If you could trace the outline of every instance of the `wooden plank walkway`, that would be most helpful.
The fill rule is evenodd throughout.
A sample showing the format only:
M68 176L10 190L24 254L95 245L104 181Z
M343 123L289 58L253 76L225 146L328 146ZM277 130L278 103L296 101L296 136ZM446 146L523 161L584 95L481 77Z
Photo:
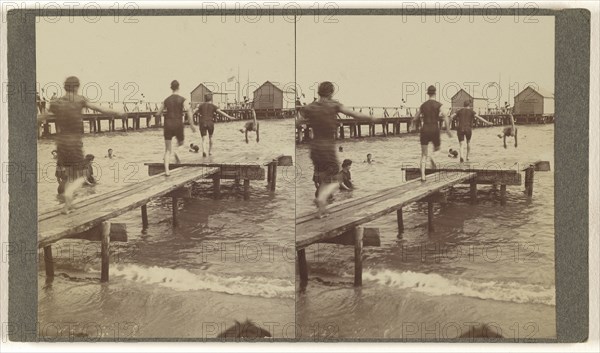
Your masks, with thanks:
M382 190L374 194L360 198L348 200L347 202L332 205L329 209L329 215L321 219L316 217L317 213L313 212L300 215L296 218L296 245L299 249L318 242L335 237L359 225L367 223L396 210L409 203L416 201L432 194L444 188L472 179L476 173L464 172L455 174L448 178L429 175L425 183L418 180L410 181L398 186Z
M345 244L348 232L354 230L355 262L354 286L362 286L362 253L364 230L362 225L390 213L396 211L399 231L403 231L403 224L402 207L409 203L425 199L452 185L474 179L476 174L472 172L462 172L454 173L451 177L435 174L427 176L426 181L414 180L395 187L382 190L370 195L334 205L328 209L329 213L328 217L319 219L316 212L301 215L296 218L296 246L300 278L300 286L301 290L305 289L308 279L308 266L306 260L305 248L315 243L324 242L335 242L336 237L344 237L339 242ZM430 230L432 230L433 222L433 201L428 200L428 218Z
M171 170L182 167L194 167L200 169L213 168L217 168L213 174L207 174L204 178L212 178L215 194L215 198L218 198L220 193L220 180L225 179L231 179L244 182L244 198L248 200L249 194L249 180L265 180L265 174L264 166L267 166L267 178L269 189L275 191L277 176L277 166L292 166L292 157L283 154L270 152L263 153L249 152L243 152L234 154L219 154L215 156L202 157L202 155L194 153L185 154L180 157L181 163L177 164L173 163L169 165ZM164 163L145 163L148 167L148 173L151 175L164 172Z
M164 196L188 183L205 177L218 171L218 168L209 168L199 173L198 168L184 167L175 171L167 178L163 173L134 184L78 202L74 204L75 209L68 215L62 214L59 207L40 212L38 219L38 248L42 248L68 236L80 233L99 225L105 221L118 216L135 208L146 205L152 198Z

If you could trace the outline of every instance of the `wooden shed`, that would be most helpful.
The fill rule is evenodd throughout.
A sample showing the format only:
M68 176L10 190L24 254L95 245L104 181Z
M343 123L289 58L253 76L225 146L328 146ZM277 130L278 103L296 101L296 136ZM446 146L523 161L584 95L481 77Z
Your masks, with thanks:
M481 97L475 97L467 92L463 89L460 89L451 99L451 103L452 113L453 113L464 107L464 102L467 100L471 101L473 109L477 114L488 114L488 99Z
M191 93L191 101L192 107L195 107L197 104L205 102L205 94L212 94L213 98L213 103L221 108L226 108L227 104L227 93L222 93L214 92L201 82Z
M262 110L263 109L270 109L279 110L283 109L283 90L276 86L272 83L270 81L266 81L254 91L253 96L254 94L254 108Z
M514 104L513 115L554 115L554 94L541 88L534 89L533 87L529 86L514 97Z

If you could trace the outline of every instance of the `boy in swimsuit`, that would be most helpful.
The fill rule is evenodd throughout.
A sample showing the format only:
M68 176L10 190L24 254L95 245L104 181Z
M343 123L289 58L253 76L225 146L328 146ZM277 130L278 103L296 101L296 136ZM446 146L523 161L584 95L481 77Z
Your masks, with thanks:
M212 138L214 131L214 118L215 112L233 120L234 118L220 110L220 108L212 103L212 94L205 94L205 102L200 104L198 108L198 117L200 132L202 140L202 151L203 157L206 157L207 155L206 151L208 150L208 154L212 156L212 150L213 142ZM205 138L208 133L208 148L206 148L206 140Z
M259 125L256 118L256 114L254 109L252 109L252 111L253 121L246 122L244 128L240 129L240 133L245 133L245 139L246 143L249 143L248 136L248 132L251 131L255 131L256 135L256 141L258 144L259 140Z
M514 145L515 149L517 146L517 129L515 126L514 116L511 114L508 116L510 116L511 126L504 128L502 134L497 135L499 138L503 138L503 145L505 149L507 148L506 139L506 137L514 137L515 142Z
M319 84L318 90L319 100L313 102L300 108L303 116L308 119L313 129L314 138L309 142L310 150L310 157L313 163L314 171L314 176L313 180L318 187L317 196L314 201L318 209L318 217L320 218L326 215L326 207L327 201L339 187L340 170L336 150L334 137L338 126L337 114L342 113L355 118L373 121L374 117L354 111L345 107L337 101L332 99L334 92L334 85L330 82L326 81Z
M156 115L159 117L165 113L164 126L164 130L163 132L165 145L164 160L164 164L165 176L170 176L169 165L171 154L173 154L176 160L176 164L181 162L176 152L173 152L172 145L172 138L177 137L178 147L183 145L184 141L184 125L182 119L184 113L193 132L197 131L192 120L192 116L187 106L185 98L178 94L179 88L179 83L177 80L173 80L170 85L172 92L172 94L164 100Z
M449 137L453 137L450 131L450 125L448 117L441 109L442 104L436 101L436 89L433 85L428 87L427 92L429 99L420 106L412 120L413 125L422 119L422 123L420 133L421 155L421 181L426 181L425 174L425 169L428 157L428 147L429 143L433 143L434 147L434 152L430 159L432 168L436 168L436 164L433 156L439 151L441 146L439 120L441 116L446 123L446 131Z
M80 83L78 77L70 76L65 80L64 87L66 92L64 96L57 99L52 102L49 109L56 117L57 132L56 137L57 165L56 176L59 183L58 192L64 194L65 203L63 213L68 214L72 207L75 191L85 184L88 164L83 154L83 109L88 108L105 114L123 117L126 113L121 113L102 107L90 102L87 98L78 94Z
M484 119L480 116L475 113L472 109L470 100L466 100L464 103L464 107L459 110L451 116L450 120L456 119L457 125L456 125L458 141L459 141L459 150L458 150L461 164L464 161L462 153L463 149L463 142L466 138L467 149L466 156L466 160L469 161L470 147L470 142L472 135L472 129L474 120L477 119L487 125L491 125L491 123Z

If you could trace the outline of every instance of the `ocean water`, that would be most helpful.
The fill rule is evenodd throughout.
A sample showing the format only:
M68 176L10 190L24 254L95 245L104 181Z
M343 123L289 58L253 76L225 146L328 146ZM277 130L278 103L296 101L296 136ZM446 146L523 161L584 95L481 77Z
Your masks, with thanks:
M41 337L86 337L91 340L101 337L113 339L158 337L163 338L213 338L237 321L251 320L277 338L294 338L294 274L294 182L286 176L294 170L280 167L276 192L267 191L266 181L251 181L250 200L244 202L239 188L231 181L222 181L222 198L217 201L212 199L212 183L208 181L195 184L193 191L195 198L179 201L178 227L172 227L170 198L153 199L148 205L149 228L142 231L140 211L136 209L113 220L127 225L128 243L111 242L110 282L103 284L99 283L100 269L100 243L75 240L60 241L53 246L56 277L51 284L45 283L43 260L39 267L39 287L38 318ZM91 197L130 183L143 183L148 176L144 162L161 162L164 146L161 128L138 131L95 134L86 134L84 138L85 153L95 154L94 166L98 184L79 193L78 199ZM261 121L261 141L247 144L239 130L244 122L220 123L216 125L214 155L244 153L268 154L274 152L294 156L294 128L292 120ZM51 139L38 140L38 159L40 174L38 189L39 211L58 205L53 161L51 155L55 145ZM190 143L200 143L200 135L186 128L186 143L178 153L187 160L201 157L186 150ZM116 159L105 158L108 148L113 148Z
M500 190L492 186L478 185L478 203L470 204L468 185L458 185L453 188L446 204L435 204L434 232L427 231L427 204L414 203L404 208L404 232L399 238L395 213L364 225L380 229L381 246L363 248L363 288L353 288L354 247L328 244L316 244L307 248L306 253L309 269L309 281L305 293L297 293L297 337L308 340L321 340L345 338L450 339L467 332L472 325L489 324L507 338L556 338L554 247L554 173L550 172L535 172L533 197L529 200L524 193L524 186L507 186L507 205L500 206ZM351 171L356 190L337 194L334 202L363 196L405 182L402 166L418 167L421 152L417 135L337 140L344 152L338 154L339 160L352 159ZM505 168L520 169L526 161L548 160L554 168L554 125L530 125L519 127L519 143L516 149L509 140L506 150L497 136L502 127L474 129L470 162L478 168ZM313 210L314 186L312 182L312 167L306 145L299 145L296 152L298 171L296 195L297 214ZM459 148L455 132L451 139L442 133L442 148L437 161L442 165L456 164L457 160L447 157L448 148ZM376 162L372 164L362 163L371 152Z

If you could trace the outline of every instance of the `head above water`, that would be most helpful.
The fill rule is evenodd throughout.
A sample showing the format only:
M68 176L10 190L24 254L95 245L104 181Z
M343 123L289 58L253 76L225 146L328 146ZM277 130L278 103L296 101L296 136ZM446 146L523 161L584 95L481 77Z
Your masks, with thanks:
M434 96L436 93L436 87L432 85L430 85L427 89L427 94L430 96Z
M109 148L108 151L109 154L112 154L113 150L112 148Z
M80 83L79 79L75 76L68 76L64 83L64 87L67 92L73 93L77 92L78 89L80 85Z
M320 83L318 89L318 94L321 98L322 97L330 98L333 94L335 90L333 83L332 83L328 81L323 81L325 82Z
M53 155L57 155L57 150L52 150L51 153Z
M368 152L367 157L369 160L372 156L372 154L370 153L369 154Z
M177 80L173 80L170 85L171 90L175 91L179 90L179 82Z

